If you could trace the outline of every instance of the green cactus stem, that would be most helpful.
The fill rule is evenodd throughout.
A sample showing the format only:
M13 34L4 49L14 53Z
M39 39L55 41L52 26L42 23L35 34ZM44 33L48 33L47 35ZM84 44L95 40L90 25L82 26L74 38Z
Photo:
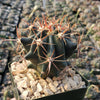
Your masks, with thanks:
M68 26L66 26L62 25L62 20L59 24L54 18L51 20L50 20L46 18L44 16L42 21L36 21L33 26L37 27L36 30L37 28L36 32L34 32L31 30L33 33L33 35L27 37L23 37L21 38L21 42L26 50L27 52L26 56L25 54L25 59L31 61L31 67L32 67L38 71L40 76L43 78L46 78L47 76L51 77L59 75L60 72L66 67L67 67L67 63L66 59L70 56L71 56L73 52L76 48L76 43L73 43L70 39L69 33L70 33Z

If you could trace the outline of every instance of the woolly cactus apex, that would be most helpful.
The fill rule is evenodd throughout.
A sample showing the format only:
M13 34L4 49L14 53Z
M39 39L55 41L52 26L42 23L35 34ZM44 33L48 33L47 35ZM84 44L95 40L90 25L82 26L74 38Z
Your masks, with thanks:
M35 24L34 24L37 30L36 33L34 31L32 36L26 37L21 38L21 42L26 50L27 52L27 54L25 56L26 59L31 61L31 67L35 68L39 73L39 74L42 78L46 78L48 76L50 77L57 76L67 65L66 59L70 56L71 56L73 52L76 48L76 43L72 43L69 36L70 30L69 32L68 26L63 26L62 24L62 20L59 24L57 20L53 19L52 20L52 21L48 19L47 21L46 18L42 18L44 19L40 22L40 20L35 22Z

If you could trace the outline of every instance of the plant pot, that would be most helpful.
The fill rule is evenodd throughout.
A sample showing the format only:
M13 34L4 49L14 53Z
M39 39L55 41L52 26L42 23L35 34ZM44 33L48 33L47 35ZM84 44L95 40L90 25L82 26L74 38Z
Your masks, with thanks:
M54 100L52 99L56 98L54 99L61 98L72 100L83 100L84 96L86 92L87 88L81 88L83 89L79 89L66 92L62 93L49 96L48 96L41 98L35 100Z
M51 100L55 98L55 99L62 98L72 100L82 100L84 97L87 89L88 83L86 79L78 72L74 69L76 73L80 75L82 79L85 83L86 87L78 89L76 89L64 92L52 95L43 97L42 98L34 99L37 100ZM16 86L16 83L14 83L13 74L12 76L11 69L9 68L11 78L12 84L12 86L14 90L13 89L16 100L21 100L19 98L19 94L18 90Z

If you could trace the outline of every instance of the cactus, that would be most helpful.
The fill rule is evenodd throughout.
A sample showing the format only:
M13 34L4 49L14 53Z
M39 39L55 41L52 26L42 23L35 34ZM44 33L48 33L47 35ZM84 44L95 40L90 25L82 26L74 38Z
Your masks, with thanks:
M60 72L66 67L67 67L67 63L66 59L70 56L71 56L73 52L77 45L70 40L70 35L69 37L70 31L70 29L68 25L67 26L62 24L63 20L61 20L58 24L58 19L57 21L54 17L52 20L44 17L43 15L43 19L41 22L38 17L35 21L31 31L31 35L27 37L22 37L21 39L21 43L22 43L24 47L27 52L25 56L26 61L27 60L30 60L31 64L27 67L31 67L37 70L37 71L42 78L46 78L47 76L51 77L59 75ZM64 20L64 17L63 18Z

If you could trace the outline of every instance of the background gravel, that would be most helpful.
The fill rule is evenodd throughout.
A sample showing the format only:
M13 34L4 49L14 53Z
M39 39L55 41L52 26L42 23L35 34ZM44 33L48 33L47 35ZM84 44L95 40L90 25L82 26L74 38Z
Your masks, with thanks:
M72 25L76 23L78 23L76 27L73 30L78 32L82 34L83 32L84 34L85 35L77 36L72 36L73 41L78 42L78 39L82 36L81 42L80 45L78 45L77 49L73 55L68 59L69 63L71 66L76 67L79 72L86 77L91 84L93 84L99 88L99 92L95 95L91 96L90 99L89 98L85 98L85 100L96 100L100 100L100 55L100 42L94 38L97 31L100 36L100 1L98 0L79 0L79 2L78 2L75 0L55 0L56 1L63 1L57 4L59 5L54 6L54 4L53 0L51 0L53 3L48 2L45 11L49 14L47 15L51 17L55 15L55 13L50 14L52 13L49 12L57 12L56 15L57 13L56 17L60 18L65 14L67 13L68 14L67 18L68 17L71 24ZM12 48L15 44L13 42L9 41L5 41L5 39L15 39L16 37L16 27L23 28L28 27L27 23L23 22L23 20L27 20L27 17L31 12L35 5L39 5L40 7L40 9L43 5L41 1L42 0L0 0L0 100L4 99L3 98L3 95L7 89L9 89L11 86L10 75L9 76L8 64L11 60L13 56L15 56L12 50ZM41 10L37 10L33 16L37 16L38 15L41 19L41 13L45 12ZM91 74L92 70L96 71L97 72L98 70L99 75ZM24 35L25 34L28 32L20 29L21 33L22 31ZM30 22L35 19L33 19L28 22ZM90 26L91 27L94 26L91 30ZM80 49L80 53L79 53L78 49ZM63 14L61 13L64 12ZM91 93L92 94L95 92ZM93 31L93 35L92 33ZM98 45L99 43L99 47Z

